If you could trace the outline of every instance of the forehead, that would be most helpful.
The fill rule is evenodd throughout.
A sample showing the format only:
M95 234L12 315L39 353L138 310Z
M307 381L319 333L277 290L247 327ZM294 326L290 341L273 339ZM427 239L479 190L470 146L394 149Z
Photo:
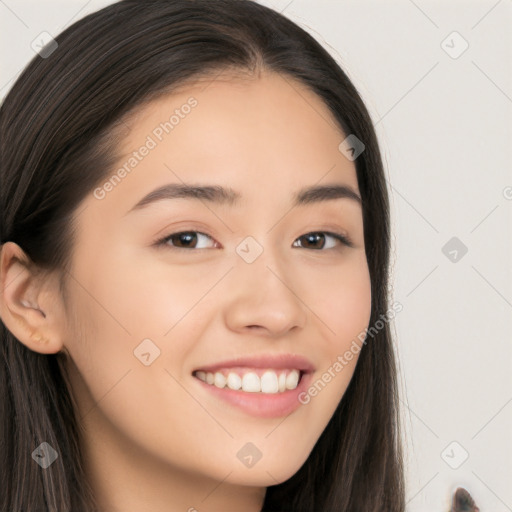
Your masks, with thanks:
M262 196L277 198L287 196L291 198L297 189L325 182L347 184L357 191L358 186L354 163L343 156L338 147L345 136L327 107L320 98L300 83L287 76L266 72L256 76L219 76L215 78L206 78L182 85L178 89L139 108L124 124L124 134L118 149L119 159L111 174L123 175L109 189L106 203L115 203L124 214L144 195L156 187L172 183L196 183L227 184L241 193L243 201L261 202Z

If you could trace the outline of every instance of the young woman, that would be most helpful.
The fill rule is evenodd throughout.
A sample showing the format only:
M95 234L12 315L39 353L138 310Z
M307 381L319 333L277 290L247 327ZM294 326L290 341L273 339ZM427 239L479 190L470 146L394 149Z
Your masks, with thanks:
M29 64L6 97L0 111L1 244L0 271L0 395L1 511L332 511L403 512L405 506L395 362L388 323L398 307L388 299L389 221L387 188L377 141L367 109L344 71L310 35L283 16L250 0L123 0L75 22Z

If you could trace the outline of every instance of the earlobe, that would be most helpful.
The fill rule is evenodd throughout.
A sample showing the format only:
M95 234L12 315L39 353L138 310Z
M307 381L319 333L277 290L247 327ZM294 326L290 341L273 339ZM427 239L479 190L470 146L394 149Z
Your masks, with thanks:
M48 308L55 307L55 301L51 301L49 295L45 292L45 288L51 285L49 278L44 278L34 273L33 266L27 264L28 258L20 247L12 242L6 242L2 247L0 258L0 316L4 324L14 337L28 348L36 352L49 354L59 352L62 347L60 340L60 332L56 329L58 325L56 312Z
M39 331L34 330L29 334L30 338L34 344L45 345L49 342L48 338L44 337ZM22 320L21 316L12 315L12 317L18 324L23 331L29 332L29 327L25 320ZM26 307L31 307L26 301L22 301ZM13 333L18 339L20 338Z

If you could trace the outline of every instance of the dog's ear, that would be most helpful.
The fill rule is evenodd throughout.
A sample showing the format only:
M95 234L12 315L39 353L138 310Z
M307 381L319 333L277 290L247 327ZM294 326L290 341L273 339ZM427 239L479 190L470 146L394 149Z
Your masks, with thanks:
M480 512L480 509L476 505L470 494L463 487L459 487L454 494L452 503L452 507L450 512Z

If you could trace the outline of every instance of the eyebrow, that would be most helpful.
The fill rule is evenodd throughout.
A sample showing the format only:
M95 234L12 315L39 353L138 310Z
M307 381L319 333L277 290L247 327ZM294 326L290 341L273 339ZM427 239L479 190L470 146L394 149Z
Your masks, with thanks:
M217 185L198 185L176 184L166 184L150 192L134 205L127 213L141 209L157 201L181 198L203 200L213 203L235 206L242 197L241 194L228 187L227 188ZM350 199L362 205L361 197L357 194L353 188L347 185L332 184L302 188L294 195L292 207L338 199Z

